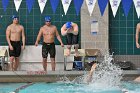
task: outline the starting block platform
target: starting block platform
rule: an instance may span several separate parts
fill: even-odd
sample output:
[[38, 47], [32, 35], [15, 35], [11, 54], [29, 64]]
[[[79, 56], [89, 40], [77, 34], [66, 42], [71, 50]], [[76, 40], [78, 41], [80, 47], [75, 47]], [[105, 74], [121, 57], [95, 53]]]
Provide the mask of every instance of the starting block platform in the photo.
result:
[[2, 70], [6, 70], [5, 64], [9, 65], [8, 64], [8, 53], [7, 49], [3, 48], [1, 49], [0, 50], [0, 65], [2, 69]]
[[78, 57], [82, 57], [82, 63], [84, 67], [84, 65], [85, 57], [92, 56], [98, 57], [96, 56], [100, 55], [100, 50], [98, 49], [78, 49], [78, 54], [79, 52], [78, 56], [76, 56], [75, 51], [75, 49], [71, 49], [70, 55], [68, 56], [67, 55], [67, 51], [69, 50], [65, 49], [64, 50], [64, 70], [66, 70], [67, 61], [67, 57], [71, 57], [71, 56], [75, 57], [74, 56]]
[[[78, 49], [78, 56], [85, 56], [85, 49]], [[75, 49], [71, 49], [70, 57], [71, 56], [76, 56], [75, 51]], [[64, 56], [67, 56], [67, 49], [64, 49]]]

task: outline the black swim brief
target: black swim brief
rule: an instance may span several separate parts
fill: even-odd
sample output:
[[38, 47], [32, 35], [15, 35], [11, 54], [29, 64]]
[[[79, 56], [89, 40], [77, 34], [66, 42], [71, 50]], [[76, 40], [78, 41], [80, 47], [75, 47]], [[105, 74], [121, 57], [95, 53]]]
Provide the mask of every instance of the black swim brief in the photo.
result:
[[55, 58], [56, 51], [55, 46], [55, 44], [53, 43], [47, 43], [43, 42], [42, 49], [42, 56], [43, 58], [47, 58], [49, 52], [50, 55], [50, 58]]

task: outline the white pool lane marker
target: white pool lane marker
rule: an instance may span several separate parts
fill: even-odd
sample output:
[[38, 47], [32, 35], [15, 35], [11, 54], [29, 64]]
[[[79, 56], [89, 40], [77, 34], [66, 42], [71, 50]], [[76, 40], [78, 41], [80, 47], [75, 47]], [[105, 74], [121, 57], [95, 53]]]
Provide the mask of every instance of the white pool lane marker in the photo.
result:
[[34, 84], [35, 83], [28, 83], [28, 84], [21, 86], [14, 91], [12, 92], [8, 92], [11, 93], [17, 93], [21, 90], [26, 88]]

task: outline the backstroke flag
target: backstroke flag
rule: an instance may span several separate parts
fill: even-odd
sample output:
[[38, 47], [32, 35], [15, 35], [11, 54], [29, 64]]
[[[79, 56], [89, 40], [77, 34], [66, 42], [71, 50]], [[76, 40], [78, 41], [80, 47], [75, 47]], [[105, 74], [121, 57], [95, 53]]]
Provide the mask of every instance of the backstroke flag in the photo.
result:
[[65, 15], [66, 15], [67, 12], [69, 7], [72, 0], [61, 0], [62, 2], [63, 7]]
[[101, 14], [103, 16], [105, 9], [108, 3], [108, 0], [98, 0], [98, 3]]
[[40, 9], [42, 15], [42, 13], [46, 4], [47, 0], [38, 0], [38, 2]]
[[120, 4], [121, 0], [109, 0], [110, 2], [111, 7], [113, 14], [114, 18], [116, 15], [117, 11]]
[[21, 4], [22, 0], [14, 0], [14, 1], [15, 6], [17, 13]]
[[137, 14], [138, 18], [140, 17], [140, 0], [133, 0]]
[[95, 6], [95, 4], [97, 0], [86, 0], [86, 2], [90, 16], [92, 15], [93, 10]]
[[132, 0], [122, 0], [123, 9], [126, 17], [127, 17], [132, 4]]
[[51, 5], [53, 12], [54, 13], [55, 13], [60, 1], [61, 0], [50, 0]]
[[78, 16], [81, 9], [82, 3], [83, 5], [83, 0], [74, 0], [74, 4], [77, 16]]
[[4, 11], [5, 12], [7, 8], [9, 1], [10, 0], [2, 0], [2, 4]]
[[36, 0], [26, 0], [26, 4], [28, 8], [28, 12], [30, 13], [32, 8], [35, 1]]

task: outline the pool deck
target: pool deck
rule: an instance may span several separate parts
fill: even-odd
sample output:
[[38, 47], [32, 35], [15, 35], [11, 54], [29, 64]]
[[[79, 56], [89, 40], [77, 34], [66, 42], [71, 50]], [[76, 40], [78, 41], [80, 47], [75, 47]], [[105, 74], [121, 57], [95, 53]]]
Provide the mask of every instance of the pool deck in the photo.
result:
[[[75, 78], [84, 74], [85, 73], [89, 73], [85, 71], [48, 71], [47, 73], [43, 71], [0, 71], [0, 82], [52, 82], [59, 81], [61, 78], [66, 76], [69, 80], [73, 80]], [[123, 80], [133, 80], [137, 77], [140, 76], [140, 70], [126, 70], [124, 71], [123, 72]]]

